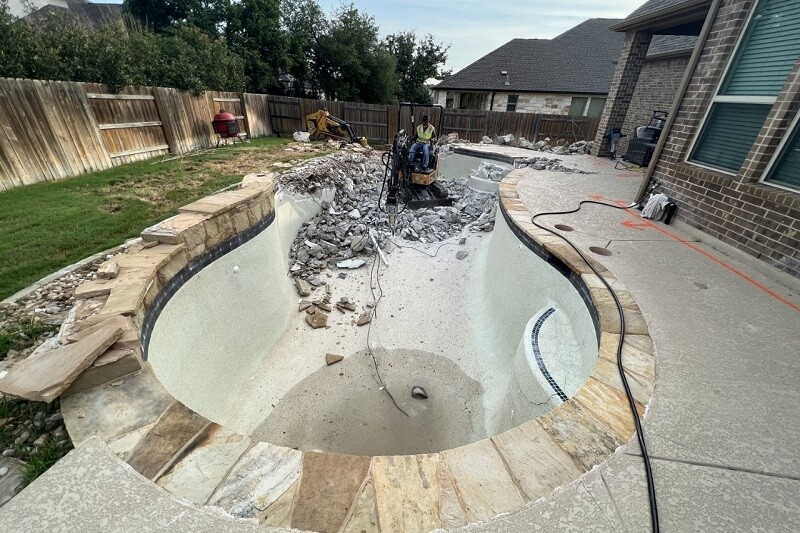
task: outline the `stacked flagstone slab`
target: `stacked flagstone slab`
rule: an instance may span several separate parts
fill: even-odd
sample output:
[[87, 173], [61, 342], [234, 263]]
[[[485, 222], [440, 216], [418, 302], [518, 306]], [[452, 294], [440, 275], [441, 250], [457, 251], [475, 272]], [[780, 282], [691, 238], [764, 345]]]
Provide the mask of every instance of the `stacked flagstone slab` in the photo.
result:
[[[149, 368], [105, 381], [99, 378], [61, 400], [66, 426], [77, 446], [94, 436], [105, 442], [120, 458], [157, 485], [200, 506], [215, 506], [241, 518], [254, 518], [267, 525], [314, 531], [428, 531], [438, 528], [448, 529], [486, 520], [514, 510], [569, 483], [605, 460], [634, 435], [634, 426], [616, 365], [616, 346], [621, 328], [611, 295], [576, 253], [557, 239], [529, 223], [531, 215], [517, 197], [516, 186], [524, 171], [513, 171], [500, 184], [501, 212], [519, 239], [546, 260], [569, 272], [574, 285], [585, 293], [596, 316], [600, 339], [599, 360], [590, 378], [575, 396], [545, 415], [496, 436], [454, 449], [425, 455], [372, 457], [300, 451], [256, 441], [223, 428], [189, 409], [166, 392]], [[110, 318], [120, 316], [139, 329], [144, 312], [167, 283], [199, 256], [273, 214], [272, 179], [248, 180], [241, 189], [203, 199], [183, 208], [180, 214], [143, 232], [143, 243], [117, 259], [120, 271], [112, 283], [94, 282], [84, 289], [68, 334], [75, 335]], [[644, 411], [654, 387], [653, 345], [636, 303], [610, 272], [597, 265], [615, 286], [624, 306], [627, 327], [622, 359], [641, 415]]]

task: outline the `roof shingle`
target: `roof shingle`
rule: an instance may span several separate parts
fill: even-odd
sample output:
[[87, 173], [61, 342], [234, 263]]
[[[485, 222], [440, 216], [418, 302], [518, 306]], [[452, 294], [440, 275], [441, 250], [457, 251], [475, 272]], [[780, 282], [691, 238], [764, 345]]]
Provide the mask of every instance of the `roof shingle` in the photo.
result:
[[[514, 39], [439, 83], [434, 89], [486, 90], [490, 91], [607, 94], [610, 88], [615, 63], [618, 59], [625, 35], [609, 30], [610, 25], [618, 23], [621, 19], [590, 19], [551, 39]], [[501, 71], [508, 71], [508, 76], [502, 76]]]

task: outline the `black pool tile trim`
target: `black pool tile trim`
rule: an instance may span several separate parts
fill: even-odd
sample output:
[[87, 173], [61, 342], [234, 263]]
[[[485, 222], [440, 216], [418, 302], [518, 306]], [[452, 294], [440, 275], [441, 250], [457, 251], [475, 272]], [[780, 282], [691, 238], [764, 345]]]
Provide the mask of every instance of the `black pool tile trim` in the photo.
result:
[[539, 335], [542, 327], [547, 318], [557, 311], [553, 308], [549, 308], [538, 318], [532, 331], [531, 339], [533, 352], [539, 368], [546, 380], [550, 385], [552, 389], [559, 397], [564, 402], [568, 401], [568, 397], [556, 382], [547, 369], [542, 357], [539, 342]]
[[141, 330], [140, 337], [142, 348], [143, 360], [147, 360], [148, 356], [149, 344], [154, 326], [157, 320], [167, 303], [183, 285], [208, 265], [254, 238], [270, 226], [275, 221], [275, 211], [273, 210], [270, 214], [251, 227], [207, 251], [190, 261], [188, 265], [176, 274], [160, 291], [147, 309]]
[[520, 227], [514, 221], [509, 214], [501, 198], [499, 199], [500, 210], [507, 224], [511, 229], [512, 233], [530, 250], [549, 264], [556, 270], [569, 280], [580, 296], [590, 314], [594, 327], [598, 345], [600, 341], [600, 324], [597, 310], [592, 301], [589, 288], [580, 276], [580, 275], [572, 271], [567, 264], [557, 257], [543, 248], [543, 246], [531, 237]]

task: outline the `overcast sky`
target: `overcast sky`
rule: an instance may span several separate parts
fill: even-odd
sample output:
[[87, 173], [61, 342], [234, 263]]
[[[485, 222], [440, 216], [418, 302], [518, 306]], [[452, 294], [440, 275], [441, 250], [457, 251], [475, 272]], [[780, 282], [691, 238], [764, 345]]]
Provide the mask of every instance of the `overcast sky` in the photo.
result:
[[[437, 41], [451, 45], [447, 67], [457, 71], [514, 38], [551, 38], [589, 18], [623, 18], [643, 4], [646, 0], [522, 0], [500, 1], [472, 0], [408, 0], [401, 2], [378, 0], [352, 0], [357, 8], [374, 16], [384, 35], [410, 29], [416, 30], [418, 35], [433, 34]], [[327, 12], [341, 5], [341, 0], [317, 0]]]

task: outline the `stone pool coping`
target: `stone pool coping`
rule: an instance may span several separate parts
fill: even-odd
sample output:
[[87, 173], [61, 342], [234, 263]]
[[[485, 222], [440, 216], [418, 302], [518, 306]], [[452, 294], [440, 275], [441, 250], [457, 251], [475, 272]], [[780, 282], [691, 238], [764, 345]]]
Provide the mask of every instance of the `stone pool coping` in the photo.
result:
[[[526, 171], [517, 169], [501, 181], [499, 209], [518, 239], [567, 277], [580, 292], [595, 317], [599, 339], [599, 359], [589, 379], [576, 395], [550, 412], [503, 433], [454, 449], [425, 455], [373, 457], [299, 451], [260, 442], [232, 432], [191, 411], [165, 391], [141, 356], [142, 329], [164, 290], [197, 266], [197, 258], [210, 257], [256, 226], [266, 228], [274, 214], [274, 180], [269, 175], [246, 176], [240, 189], [213, 195], [180, 209], [180, 214], [142, 232], [143, 242], [114, 258], [121, 268], [116, 280], [92, 282], [80, 288], [81, 299], [64, 330], [71, 333], [121, 314], [130, 323], [133, 337], [125, 340], [133, 353], [86, 371], [61, 400], [66, 426], [76, 444], [96, 435], [144, 477], [198, 505], [215, 505], [237, 516], [254, 517], [269, 525], [319, 531], [357, 531], [449, 529], [490, 519], [550, 494], [555, 488], [568, 484], [607, 459], [634, 435], [633, 423], [616, 366], [616, 343], [619, 337], [619, 321], [612, 297], [578, 255], [554, 236], [530, 224], [531, 215], [519, 198], [516, 187]], [[641, 415], [649, 401], [655, 381], [653, 349], [646, 325], [632, 297], [608, 270], [596, 265], [613, 284], [624, 306], [627, 333], [622, 357]]]

